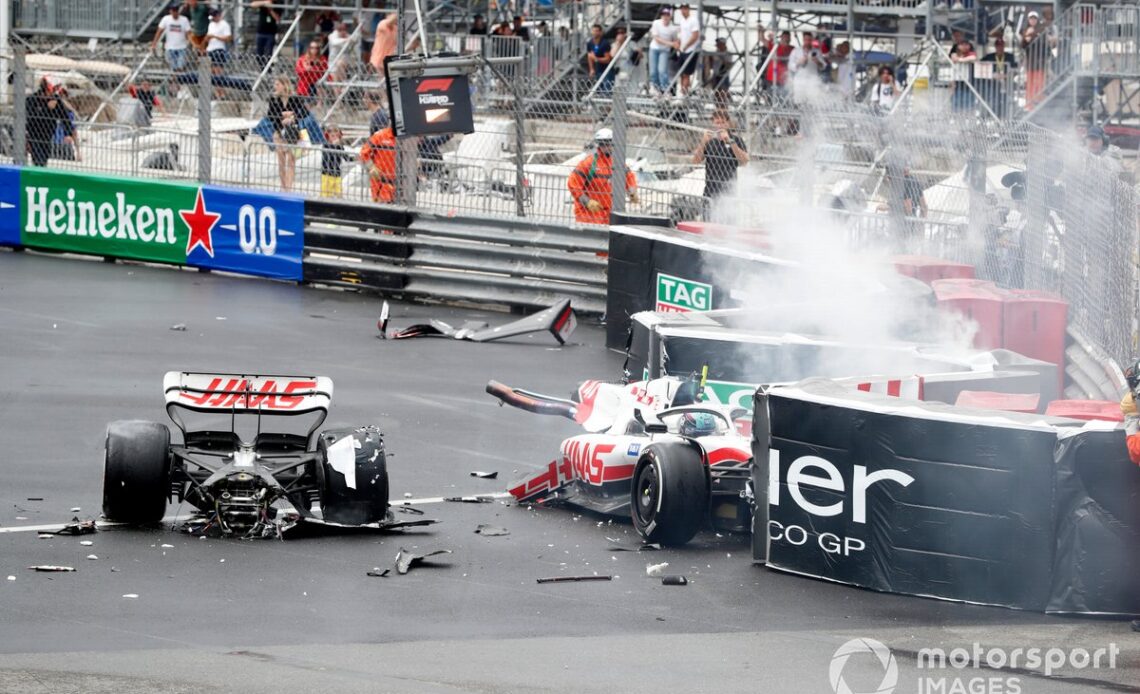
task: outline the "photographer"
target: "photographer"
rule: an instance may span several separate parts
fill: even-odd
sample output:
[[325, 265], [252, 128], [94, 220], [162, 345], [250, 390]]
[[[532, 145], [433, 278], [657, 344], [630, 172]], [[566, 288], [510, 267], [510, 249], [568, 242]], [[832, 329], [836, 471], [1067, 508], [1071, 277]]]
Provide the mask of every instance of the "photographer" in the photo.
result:
[[728, 111], [719, 110], [713, 113], [712, 121], [713, 129], [704, 134], [700, 143], [694, 152], [692, 160], [695, 164], [705, 163], [705, 180], [704, 197], [708, 206], [716, 198], [730, 191], [737, 178], [738, 168], [748, 163], [749, 157], [744, 141], [732, 132], [732, 124]]

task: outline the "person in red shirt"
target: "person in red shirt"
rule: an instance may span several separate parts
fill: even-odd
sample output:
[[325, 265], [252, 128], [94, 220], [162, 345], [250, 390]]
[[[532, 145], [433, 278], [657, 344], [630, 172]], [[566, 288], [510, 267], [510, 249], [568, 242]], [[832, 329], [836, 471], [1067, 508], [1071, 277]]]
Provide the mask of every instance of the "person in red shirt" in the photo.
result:
[[1140, 465], [1140, 414], [1137, 409], [1136, 400], [1140, 386], [1140, 360], [1124, 371], [1129, 392], [1123, 397], [1120, 404], [1125, 423], [1126, 443], [1130, 459], [1134, 463]]
[[396, 195], [396, 154], [397, 142], [391, 127], [386, 127], [372, 134], [360, 150], [360, 158], [366, 165], [369, 171], [372, 202], [394, 203]]
[[[579, 162], [569, 176], [568, 187], [573, 198], [574, 214], [577, 222], [587, 224], [609, 224], [611, 211], [613, 206], [612, 197], [613, 191], [611, 182], [613, 161], [612, 157], [613, 135], [609, 128], [601, 128], [595, 135], [596, 152]], [[637, 202], [636, 183], [636, 176], [627, 169], [626, 176], [626, 191], [631, 201]]]
[[317, 84], [324, 76], [328, 69], [327, 59], [321, 52], [322, 48], [320, 42], [314, 41], [309, 44], [306, 53], [299, 57], [296, 62], [295, 69], [297, 77], [297, 94], [301, 96], [316, 96]]
[[783, 31], [780, 35], [779, 41], [773, 50], [773, 54], [770, 59], [768, 70], [768, 79], [775, 90], [780, 91], [786, 89], [789, 72], [789, 61], [794, 48], [791, 42], [791, 35], [789, 31]]

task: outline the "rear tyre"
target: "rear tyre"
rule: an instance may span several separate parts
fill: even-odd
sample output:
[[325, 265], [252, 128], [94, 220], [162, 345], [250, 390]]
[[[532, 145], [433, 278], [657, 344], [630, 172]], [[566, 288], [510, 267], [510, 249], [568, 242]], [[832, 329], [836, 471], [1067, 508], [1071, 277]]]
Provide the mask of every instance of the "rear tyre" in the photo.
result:
[[106, 434], [102, 514], [109, 520], [134, 524], [150, 524], [159, 522], [164, 516], [170, 489], [170, 431], [165, 425], [148, 421], [133, 420], [111, 422]]
[[387, 516], [389, 487], [383, 439], [378, 429], [371, 427], [336, 429], [321, 432], [318, 442], [318, 476], [323, 520], [350, 525], [358, 525], [383, 521]]
[[668, 545], [684, 545], [704, 526], [708, 516], [709, 492], [708, 472], [701, 455], [695, 446], [680, 441], [652, 445], [645, 449], [635, 469], [631, 494], [631, 515], [634, 526], [646, 541]]

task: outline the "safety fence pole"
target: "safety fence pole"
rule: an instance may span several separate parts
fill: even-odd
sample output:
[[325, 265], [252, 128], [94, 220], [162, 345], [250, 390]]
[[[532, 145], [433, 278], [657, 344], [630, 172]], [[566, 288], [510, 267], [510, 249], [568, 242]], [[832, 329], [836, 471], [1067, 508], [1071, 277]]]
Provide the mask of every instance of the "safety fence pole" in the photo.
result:
[[16, 44], [13, 48], [14, 57], [13, 64], [13, 104], [14, 108], [13, 139], [13, 163], [18, 166], [23, 166], [26, 162], [27, 143], [26, 82], [26, 56], [25, 47]]
[[211, 101], [213, 86], [210, 60], [205, 56], [199, 56], [197, 81], [198, 91], [198, 174], [197, 178], [200, 183], [210, 183], [212, 163], [211, 158]]
[[624, 72], [618, 72], [613, 88], [612, 128], [613, 132], [612, 177], [611, 181], [612, 193], [612, 210], [621, 213], [626, 211], [626, 163], [627, 141], [627, 91], [630, 77]]

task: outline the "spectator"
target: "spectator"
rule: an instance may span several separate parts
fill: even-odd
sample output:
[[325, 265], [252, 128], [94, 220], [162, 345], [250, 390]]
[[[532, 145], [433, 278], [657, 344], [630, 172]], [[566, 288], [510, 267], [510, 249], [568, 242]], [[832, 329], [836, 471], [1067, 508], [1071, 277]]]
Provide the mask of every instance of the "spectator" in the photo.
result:
[[790, 70], [790, 60], [795, 49], [792, 45], [790, 31], [781, 31], [779, 41], [773, 49], [775, 54], [769, 61], [768, 79], [774, 90], [778, 95], [783, 96], [786, 91], [788, 78]]
[[536, 33], [539, 38], [549, 38], [551, 34], [550, 28], [547, 22], [544, 20], [539, 22], [536, 29]]
[[292, 191], [295, 174], [295, 161], [294, 146], [298, 144], [303, 126], [302, 120], [312, 118], [305, 103], [304, 99], [294, 94], [291, 83], [286, 78], [280, 77], [273, 82], [273, 95], [267, 103], [267, 119], [272, 135], [272, 147], [276, 152], [282, 191]]
[[333, 32], [336, 25], [341, 19], [339, 12], [332, 10], [326, 10], [319, 13], [315, 21], [315, 28], [321, 37], [325, 37]]
[[154, 51], [160, 38], [164, 37], [164, 47], [167, 64], [175, 72], [182, 72], [187, 66], [187, 50], [189, 43], [190, 21], [179, 13], [179, 5], [171, 5], [168, 9], [168, 14], [162, 18], [151, 44], [151, 51]]
[[680, 49], [679, 28], [672, 23], [672, 12], [667, 6], [661, 10], [659, 18], [652, 23], [649, 34], [651, 38], [649, 54], [649, 79], [658, 96], [664, 95], [669, 86], [670, 80], [670, 64], [672, 54]]
[[1026, 69], [1026, 109], [1031, 110], [1037, 105], [1045, 85], [1045, 76], [1051, 57], [1050, 38], [1047, 34], [1047, 28], [1041, 24], [1039, 14], [1035, 11], [1030, 11], [1027, 18], [1027, 25], [1021, 32], [1021, 46], [1023, 53], [1023, 63]]
[[259, 65], [265, 67], [275, 50], [281, 15], [272, 5], [275, 0], [254, 0], [250, 6], [258, 8], [258, 15], [255, 39], [255, 52]]
[[55, 95], [58, 99], [65, 117], [57, 124], [52, 138], [51, 153], [52, 158], [68, 161], [79, 161], [77, 149], [76, 137], [69, 138], [69, 133], [78, 133], [75, 126], [77, 119], [75, 108], [67, 101], [67, 89], [61, 85], [55, 88]]
[[205, 3], [201, 3], [197, 0], [187, 0], [182, 11], [188, 15], [191, 26], [189, 37], [190, 44], [197, 50], [200, 55], [206, 53], [207, 39], [210, 21], [210, 9]]
[[360, 152], [360, 159], [368, 166], [371, 198], [374, 203], [393, 203], [396, 197], [396, 139], [390, 126], [370, 135]]
[[1100, 157], [1108, 150], [1109, 141], [1103, 129], [1099, 126], [1094, 125], [1087, 130], [1085, 136], [1086, 147], [1089, 152], [1095, 156]]
[[387, 106], [384, 103], [384, 98], [379, 92], [368, 92], [364, 93], [364, 104], [370, 113], [369, 130], [369, 136], [389, 126], [390, 122], [390, 117]]
[[727, 39], [723, 37], [718, 37], [715, 42], [716, 50], [712, 53], [706, 56], [706, 63], [704, 71], [704, 84], [713, 91], [716, 104], [722, 107], [728, 104], [730, 100], [731, 72], [733, 63], [732, 55], [727, 51]]
[[316, 96], [318, 82], [323, 78], [328, 68], [328, 60], [321, 53], [321, 43], [315, 40], [309, 43], [306, 53], [299, 57], [296, 62], [295, 69], [297, 77], [297, 94], [301, 96], [310, 97]]
[[591, 37], [587, 44], [587, 61], [589, 76], [595, 81], [602, 79], [598, 84], [598, 91], [604, 94], [611, 92], [613, 81], [615, 76], [613, 71], [607, 69], [612, 59], [612, 47], [609, 41], [604, 38], [602, 25], [594, 24], [591, 28]]
[[[571, 173], [568, 180], [568, 188], [573, 198], [574, 215], [577, 222], [587, 224], [609, 224], [612, 207], [612, 154], [613, 134], [610, 128], [602, 128], [595, 133], [595, 152], [582, 159]], [[625, 187], [630, 200], [637, 203], [636, 178], [632, 171], [627, 169]]]
[[419, 161], [419, 174], [425, 179], [437, 179], [444, 171], [444, 162], [441, 150], [455, 135], [450, 133], [446, 134], [425, 136], [420, 138], [417, 144], [417, 154]]
[[636, 78], [637, 74], [636, 67], [641, 61], [642, 54], [639, 48], [629, 38], [627, 28], [619, 26], [616, 30], [615, 38], [611, 46], [611, 54], [617, 57], [618, 63], [611, 71], [615, 76], [623, 72], [632, 80]]
[[803, 32], [801, 45], [794, 48], [789, 57], [788, 68], [793, 79], [802, 70], [809, 67], [815, 68], [810, 71], [818, 75], [823, 69], [826, 64], [811, 32]]
[[488, 31], [484, 16], [480, 14], [476, 14], [473, 19], [472, 25], [469, 29], [469, 35], [476, 35], [483, 36], [487, 35]]
[[771, 85], [768, 75], [768, 71], [767, 62], [774, 46], [774, 34], [767, 30], [762, 24], [758, 26], [758, 41], [752, 52], [756, 57], [757, 61], [756, 65], [760, 78], [759, 89], [764, 90], [768, 89]]
[[327, 39], [328, 51], [328, 60], [329, 64], [337, 75], [342, 75], [345, 70], [345, 60], [342, 56], [346, 50], [351, 37], [346, 23], [342, 21], [336, 24], [334, 32], [329, 35]]
[[392, 12], [378, 22], [374, 34], [375, 38], [369, 62], [377, 72], [383, 74], [385, 57], [395, 55], [398, 41], [398, 16], [396, 12]]
[[571, 37], [569, 28], [564, 25], [558, 28], [558, 32], [560, 40], [564, 42], [569, 42]]
[[879, 81], [874, 85], [871, 96], [871, 101], [875, 108], [883, 115], [888, 115], [894, 107], [899, 91], [897, 84], [894, 79], [894, 72], [892, 68], [884, 65], [879, 68]]
[[845, 98], [849, 99], [854, 96], [856, 85], [856, 77], [855, 62], [851, 54], [850, 41], [843, 41], [836, 47], [831, 59], [835, 67], [835, 83], [839, 91]]
[[687, 1], [679, 6], [680, 17], [678, 24], [680, 47], [679, 66], [681, 89], [683, 95], [687, 94], [691, 86], [691, 78], [697, 67], [699, 60], [701, 45], [701, 29], [698, 17], [692, 11]]
[[524, 41], [530, 41], [530, 36], [529, 29], [523, 25], [523, 17], [516, 15], [513, 19], [511, 27], [512, 35], [520, 37]]
[[369, 9], [373, 3], [368, 0], [364, 1], [362, 9], [357, 18], [358, 23], [361, 28], [361, 54], [364, 61], [370, 63], [374, 45], [376, 32], [378, 26], [382, 18], [380, 12]]
[[922, 186], [912, 174], [908, 166], [904, 166], [902, 172], [902, 199], [903, 211], [906, 216], [924, 218], [928, 216], [928, 209]]
[[331, 197], [340, 198], [342, 194], [342, 166], [344, 162], [353, 160], [354, 156], [346, 151], [342, 142], [343, 134], [340, 128], [333, 126], [328, 129], [325, 137], [326, 141], [322, 148], [321, 179], [320, 197]]
[[748, 163], [749, 157], [744, 141], [732, 131], [730, 114], [726, 111], [718, 109], [712, 116], [712, 130], [705, 132], [700, 143], [694, 152], [692, 160], [694, 164], [705, 164], [705, 180], [704, 195], [707, 205], [722, 195], [730, 191], [737, 178], [738, 168]]
[[161, 112], [163, 107], [154, 90], [151, 82], [147, 79], [143, 79], [138, 86], [132, 84], [128, 89], [128, 93], [139, 101], [142, 110], [138, 125], [145, 127], [150, 126], [154, 108], [158, 107]]
[[885, 190], [887, 197], [887, 203], [878, 206], [879, 212], [890, 212], [895, 238], [895, 248], [897, 252], [908, 252], [912, 250], [912, 241], [920, 236], [921, 226], [914, 218], [925, 217], [928, 211], [922, 187], [910, 173], [909, 166], [890, 162], [887, 166], [885, 181]]
[[221, 9], [215, 9], [210, 12], [210, 22], [207, 34], [207, 53], [216, 74], [220, 73], [228, 61], [228, 46], [233, 40], [232, 30], [228, 22], [223, 17]]
[[514, 34], [511, 22], [503, 21], [494, 30], [493, 34], [497, 36], [513, 36]]
[[975, 105], [974, 95], [970, 88], [970, 83], [973, 77], [973, 64], [977, 62], [977, 56], [970, 42], [962, 37], [957, 46], [957, 52], [950, 57], [952, 64], [952, 109], [957, 112], [972, 111]]
[[[58, 128], [62, 128], [64, 133], [63, 142], [77, 147], [74, 128], [65, 106], [48, 80], [43, 78], [36, 92], [26, 98], [26, 139], [33, 166], [42, 167], [46, 165], [52, 152], [52, 140]], [[75, 159], [79, 159], [77, 148]]]
[[954, 29], [951, 34], [951, 47], [949, 51], [951, 58], [957, 54], [959, 50], [959, 44], [965, 39], [965, 35], [961, 29]]
[[1007, 87], [1017, 69], [1017, 64], [1013, 55], [1005, 50], [1005, 40], [1000, 36], [995, 39], [994, 51], [985, 55], [980, 61], [992, 65], [992, 76], [978, 83], [983, 86], [980, 91], [996, 115], [1000, 118], [1005, 118], [1008, 112]]

